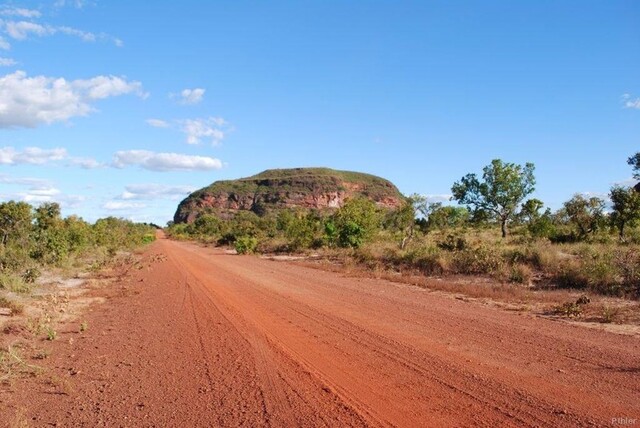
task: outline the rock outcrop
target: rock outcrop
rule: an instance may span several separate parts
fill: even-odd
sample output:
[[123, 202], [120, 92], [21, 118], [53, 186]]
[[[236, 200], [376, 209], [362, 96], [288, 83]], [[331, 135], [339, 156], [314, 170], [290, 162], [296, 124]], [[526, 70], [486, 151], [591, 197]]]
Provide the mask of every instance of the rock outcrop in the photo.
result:
[[278, 169], [268, 170], [251, 177], [234, 180], [218, 181], [202, 189], [195, 191], [180, 203], [174, 216], [174, 223], [192, 223], [201, 213], [212, 213], [224, 217], [229, 217], [242, 210], [252, 211], [259, 215], [275, 209], [292, 208], [321, 209], [332, 209], [341, 207], [348, 198], [359, 197], [369, 198], [381, 207], [393, 208], [401, 205], [404, 198], [394, 184], [380, 177], [362, 173], [334, 170], [326, 168], [297, 168], [293, 169]]

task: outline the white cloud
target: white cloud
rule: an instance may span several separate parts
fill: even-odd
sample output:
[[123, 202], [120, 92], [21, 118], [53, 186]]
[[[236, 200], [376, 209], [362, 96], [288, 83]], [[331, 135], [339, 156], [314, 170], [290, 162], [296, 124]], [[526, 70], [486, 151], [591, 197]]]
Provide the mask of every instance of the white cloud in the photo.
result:
[[43, 186], [41, 187], [34, 187], [25, 192], [20, 192], [15, 195], [17, 198], [29, 203], [47, 202], [51, 202], [56, 200], [61, 197], [60, 190], [52, 186]]
[[452, 195], [450, 194], [426, 194], [428, 195], [423, 195], [427, 200], [429, 203], [442, 202], [447, 202], [451, 200]]
[[0, 49], [5, 50], [10, 50], [11, 48], [11, 44], [2, 37], [0, 35]]
[[212, 117], [204, 119], [188, 119], [180, 121], [181, 130], [187, 137], [187, 143], [193, 145], [201, 143], [203, 139], [209, 140], [213, 146], [220, 144], [224, 138], [225, 134], [221, 127], [227, 123], [224, 119], [217, 117]]
[[5, 23], [4, 30], [11, 38], [18, 40], [24, 40], [31, 35], [33, 35], [41, 37], [55, 34], [56, 30], [55, 28], [27, 21], [9, 21]]
[[88, 4], [95, 4], [87, 0], [56, 0], [54, 4], [54, 7], [59, 8], [65, 7], [67, 6], [74, 7], [78, 9], [82, 8]]
[[7, 16], [17, 16], [25, 18], [39, 18], [42, 13], [37, 10], [22, 8], [13, 7], [5, 6], [0, 9], [0, 15]]
[[105, 165], [92, 158], [73, 157], [70, 161], [70, 165], [78, 166], [84, 169], [95, 169], [100, 168], [105, 166]]
[[640, 109], [640, 98], [634, 98], [629, 94], [623, 94], [622, 96], [623, 104], [625, 108]]
[[166, 128], [171, 127], [169, 123], [163, 120], [157, 119], [152, 119], [154, 118], [146, 120], [147, 124], [153, 127], [162, 128]]
[[134, 202], [112, 201], [108, 201], [101, 207], [110, 211], [130, 210], [133, 209], [141, 209], [146, 207], [146, 204]]
[[183, 89], [179, 95], [172, 94], [171, 97], [178, 97], [181, 104], [187, 105], [191, 105], [196, 104], [202, 101], [204, 94], [206, 90], [202, 88], [196, 88], [192, 89]]
[[77, 37], [86, 42], [96, 42], [97, 36], [93, 33], [84, 31], [66, 26], [62, 26], [55, 29], [57, 31], [64, 34]]
[[112, 166], [119, 168], [123, 168], [130, 165], [138, 165], [145, 169], [162, 172], [166, 171], [185, 170], [199, 170], [203, 171], [223, 168], [220, 160], [214, 158], [202, 156], [195, 156], [173, 153], [158, 153], [142, 150], [117, 151], [113, 158]]
[[2, 57], [0, 57], [0, 66], [8, 67], [16, 65], [17, 63], [14, 59]]
[[37, 189], [44, 188], [51, 186], [50, 181], [37, 178], [19, 177], [18, 178], [9, 176], [5, 174], [0, 174], [0, 183], [13, 185], [28, 186], [33, 189]]
[[120, 197], [121, 199], [128, 200], [136, 200], [169, 199], [174, 200], [183, 198], [196, 189], [192, 186], [171, 186], [156, 184], [137, 184], [135, 185], [130, 185], [125, 187], [125, 190]]
[[22, 151], [18, 151], [11, 147], [2, 147], [0, 150], [0, 164], [8, 165], [23, 164], [31, 164], [40, 165], [55, 161], [63, 160], [67, 155], [66, 149], [62, 148], [49, 149], [49, 150], [36, 147], [27, 147]]
[[612, 185], [617, 186], [629, 187], [634, 186], [638, 184], [638, 180], [632, 177], [628, 177], [628, 178], [614, 182], [613, 181]]
[[[45, 23], [41, 24], [36, 22], [23, 20], [21, 21], [0, 21], [0, 30], [12, 39], [22, 41], [32, 37], [46, 37], [61, 34], [78, 38], [84, 42], [109, 41], [113, 43], [118, 47], [124, 46], [122, 40], [104, 33], [97, 34], [90, 32], [67, 26], [53, 26]], [[0, 46], [5, 49], [10, 49], [10, 45], [6, 41], [4, 46]]]
[[90, 104], [97, 100], [132, 93], [144, 97], [141, 82], [129, 81], [122, 77], [112, 76], [98, 76], [90, 79], [68, 81], [62, 78], [56, 78], [44, 76], [27, 77], [25, 71], [18, 71], [0, 77], [0, 128], [33, 127], [43, 124], [65, 121], [77, 116], [86, 116], [95, 110]]

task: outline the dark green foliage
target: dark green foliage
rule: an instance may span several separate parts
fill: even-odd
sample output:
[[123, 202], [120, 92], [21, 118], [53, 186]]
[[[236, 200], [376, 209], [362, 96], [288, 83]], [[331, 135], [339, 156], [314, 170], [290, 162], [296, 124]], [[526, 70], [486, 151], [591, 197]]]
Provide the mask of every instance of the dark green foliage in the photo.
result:
[[605, 218], [603, 213], [605, 204], [602, 199], [595, 197], [586, 198], [582, 195], [576, 194], [568, 201], [564, 203], [564, 214], [568, 223], [574, 226], [578, 234], [578, 238], [583, 239], [603, 226], [605, 222]]
[[632, 227], [636, 225], [640, 219], [640, 193], [633, 188], [629, 188], [618, 186], [614, 186], [610, 192], [610, 196], [612, 203], [613, 212], [611, 218], [612, 225], [618, 229], [620, 238], [624, 240], [625, 234], [625, 227]]
[[639, 179], [640, 179], [640, 152], [637, 152], [632, 156], [628, 158], [627, 163], [632, 167], [634, 174], [634, 178]]
[[525, 197], [534, 191], [535, 181], [533, 173], [534, 167], [533, 163], [528, 163], [523, 166], [511, 163], [504, 163], [499, 159], [495, 159], [483, 169], [482, 181], [479, 180], [475, 174], [468, 174], [452, 186], [453, 199], [478, 211], [489, 214], [500, 222], [502, 230], [502, 236], [507, 237], [507, 223], [513, 219], [516, 214], [516, 210]]
[[370, 200], [363, 198], [356, 198], [347, 201], [332, 217], [332, 221], [335, 226], [337, 233], [337, 242], [338, 246], [343, 247], [358, 248], [373, 236], [379, 229], [381, 225], [381, 217], [374, 203]]
[[58, 203], [44, 203], [34, 210], [30, 205], [23, 202], [8, 201], [0, 204], [0, 273], [7, 274], [5, 278], [14, 278], [13, 282], [17, 283], [18, 279], [24, 284], [32, 284], [40, 274], [39, 266], [60, 265], [71, 258], [88, 254], [100, 246], [112, 252], [122, 248], [129, 248], [155, 239], [154, 230], [149, 226], [114, 218], [98, 220], [93, 226], [76, 216], [72, 216], [62, 219]]
[[452, 206], [444, 206], [440, 203], [434, 203], [429, 207], [428, 218], [426, 224], [427, 230], [439, 230], [462, 227], [468, 223], [470, 218], [470, 212], [466, 207]]
[[248, 236], [241, 236], [236, 239], [235, 244], [235, 248], [238, 254], [247, 254], [254, 253], [258, 244], [258, 240], [254, 237]]

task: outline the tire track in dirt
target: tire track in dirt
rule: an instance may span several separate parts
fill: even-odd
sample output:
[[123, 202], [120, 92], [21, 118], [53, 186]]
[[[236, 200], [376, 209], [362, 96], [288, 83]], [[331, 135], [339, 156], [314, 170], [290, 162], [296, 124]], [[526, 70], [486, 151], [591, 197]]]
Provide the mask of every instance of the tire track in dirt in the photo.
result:
[[[591, 408], [598, 408], [602, 397], [576, 394], [574, 386], [543, 382], [531, 377], [521, 379], [509, 377], [504, 381], [498, 377], [489, 376], [485, 373], [480, 377], [473, 371], [465, 370], [464, 365], [442, 359], [435, 362], [441, 366], [440, 373], [423, 369], [434, 364], [434, 355], [420, 363], [421, 356], [416, 357], [415, 349], [401, 347], [401, 342], [389, 341], [384, 336], [361, 329], [353, 324], [327, 313], [320, 312], [320, 316], [329, 316], [327, 320], [321, 321], [316, 318], [316, 329], [331, 328], [337, 333], [346, 331], [349, 323], [353, 331], [354, 345], [367, 348], [381, 357], [393, 360], [411, 369], [416, 374], [423, 377], [427, 376], [459, 395], [465, 396], [482, 404], [483, 408], [492, 403], [494, 412], [501, 412], [513, 422], [523, 418], [516, 425], [557, 425], [558, 421], [572, 420], [575, 425], [588, 425], [592, 419], [588, 416]], [[226, 262], [217, 264], [214, 260], [239, 260], [233, 257], [219, 255], [210, 263], [218, 265], [216, 273], [218, 277], [228, 270], [237, 276], [225, 280], [241, 283], [245, 289], [252, 289], [254, 296], [243, 296], [247, 302], [272, 301], [263, 305], [269, 310], [276, 312], [284, 307], [289, 311], [308, 318], [317, 313], [300, 301], [293, 302], [298, 309], [289, 305], [286, 299], [276, 293], [267, 292], [263, 286], [266, 279], [262, 283], [246, 281], [246, 276], [240, 274], [243, 270]], [[520, 387], [517, 381], [537, 381], [539, 384], [537, 392]], [[569, 399], [562, 403], [553, 402], [556, 396], [573, 391], [573, 400]], [[193, 251], [190, 255], [191, 262], [199, 256], [201, 249], [181, 248], [186, 253]], [[614, 414], [625, 411], [624, 406], [610, 405], [608, 411]], [[309, 365], [303, 354], [297, 354], [293, 358]], [[255, 269], [258, 262], [247, 263], [244, 259], [241, 263]], [[220, 295], [221, 299], [230, 300], [229, 295]], [[483, 399], [492, 389], [494, 394], [489, 394], [489, 399]], [[509, 314], [502, 314], [502, 316], [519, 319]], [[512, 344], [519, 346], [520, 342], [512, 340]], [[407, 359], [403, 355], [412, 355], [413, 359]], [[314, 282], [307, 279], [305, 286]], [[216, 287], [212, 292], [219, 292], [220, 287]], [[637, 340], [630, 339], [633, 344], [637, 345]], [[362, 341], [369, 335], [369, 342]], [[282, 341], [278, 344], [287, 349]], [[397, 353], [393, 349], [402, 349]], [[472, 394], [470, 390], [479, 390]], [[327, 294], [327, 301], [332, 298]], [[257, 310], [253, 307], [248, 312]], [[288, 352], [294, 354], [289, 347]]]
[[125, 290], [86, 316], [91, 328], [87, 334], [62, 333], [47, 364], [53, 374], [71, 386], [67, 388], [29, 379], [5, 402], [0, 402], [0, 427], [6, 422], [4, 408], [22, 410], [33, 426], [269, 426], [278, 427], [393, 426], [412, 427], [473, 426], [608, 426], [613, 418], [638, 418], [640, 414], [640, 338], [621, 336], [525, 316], [463, 302], [412, 287], [378, 280], [359, 280], [286, 263], [228, 255], [219, 250], [161, 239], [149, 248], [146, 259], [156, 261], [145, 270], [131, 271], [118, 286]]

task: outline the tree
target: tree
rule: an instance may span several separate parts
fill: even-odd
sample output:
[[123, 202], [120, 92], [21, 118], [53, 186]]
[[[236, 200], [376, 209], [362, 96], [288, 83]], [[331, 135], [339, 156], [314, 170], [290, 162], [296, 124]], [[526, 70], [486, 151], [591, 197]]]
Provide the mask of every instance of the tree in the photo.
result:
[[535, 179], [533, 173], [535, 166], [531, 163], [526, 163], [524, 167], [513, 163], [504, 163], [499, 159], [494, 159], [491, 164], [483, 168], [483, 181], [479, 180], [475, 174], [468, 174], [452, 186], [452, 199], [470, 207], [477, 211], [489, 214], [501, 223], [502, 238], [507, 237], [508, 223], [516, 214], [516, 210], [526, 196], [535, 191]]
[[612, 202], [613, 213], [611, 215], [611, 220], [613, 225], [618, 228], [620, 239], [624, 240], [625, 226], [634, 226], [640, 219], [640, 193], [629, 187], [614, 186], [611, 190], [609, 195]]
[[0, 203], [0, 244], [6, 246], [12, 238], [15, 239], [22, 237], [28, 237], [31, 226], [32, 218], [32, 208], [28, 203], [22, 202], [9, 201]]
[[453, 228], [462, 226], [469, 221], [470, 215], [469, 211], [466, 207], [452, 206], [444, 206], [440, 203], [434, 203], [430, 205], [426, 226], [428, 230], [437, 229], [442, 229]]
[[533, 198], [526, 201], [522, 206], [519, 216], [522, 220], [528, 224], [530, 224], [539, 219], [541, 215], [540, 212], [544, 205], [544, 203], [538, 199]]
[[578, 229], [579, 234], [582, 239], [599, 228], [604, 218], [603, 214], [605, 203], [602, 199], [596, 197], [592, 197], [588, 199], [581, 195], [577, 194], [563, 204], [565, 212], [569, 222], [575, 225]]
[[634, 171], [633, 177], [639, 180], [640, 180], [640, 152], [637, 152], [632, 156], [628, 158], [627, 162], [631, 167], [632, 165], [633, 173]]
[[[348, 199], [343, 206], [337, 210], [333, 217], [330, 221], [335, 229], [335, 233], [337, 236], [337, 242], [339, 246], [357, 248], [373, 235], [380, 225], [380, 216], [375, 205], [371, 200], [364, 198]], [[326, 225], [325, 232], [328, 232]]]
[[389, 220], [389, 226], [399, 232], [401, 237], [400, 242], [400, 248], [404, 249], [407, 243], [413, 238], [416, 224], [416, 218], [420, 215], [424, 217], [428, 217], [428, 203], [426, 197], [417, 194], [413, 194], [405, 199], [404, 203], [397, 209], [391, 213]]

